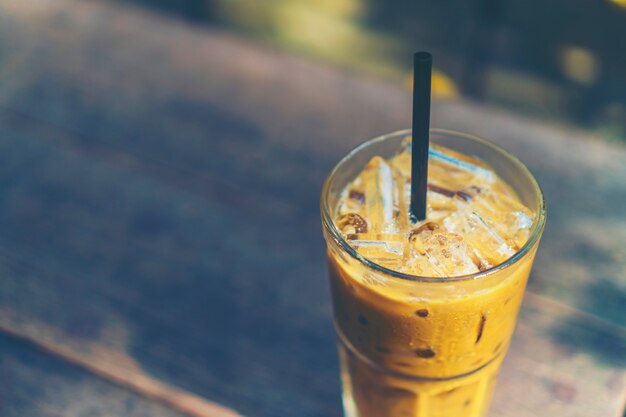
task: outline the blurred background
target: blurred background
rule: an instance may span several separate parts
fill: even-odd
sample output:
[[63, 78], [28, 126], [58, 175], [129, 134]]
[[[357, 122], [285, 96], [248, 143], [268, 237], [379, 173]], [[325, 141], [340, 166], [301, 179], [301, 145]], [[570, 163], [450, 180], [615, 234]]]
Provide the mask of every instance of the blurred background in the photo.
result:
[[215, 402], [250, 417], [337, 417], [341, 414], [338, 366], [319, 209], [321, 183], [338, 158], [364, 139], [409, 125], [412, 52], [427, 49], [435, 56], [433, 123], [495, 140], [527, 163], [545, 192], [550, 214], [506, 370], [501, 375], [492, 416], [622, 417], [626, 388], [626, 93], [626, 0], [473, 0], [457, 1], [353, 0], [0, 0], [0, 417], [146, 417], [234, 417], [217, 411]]
[[274, 47], [309, 56], [352, 70], [371, 74], [408, 86], [412, 51], [417, 48], [432, 51], [436, 58], [433, 88], [435, 96], [453, 99], [462, 96], [507, 108], [554, 123], [575, 125], [610, 139], [626, 140], [626, 43], [622, 42], [626, 17], [626, 0], [553, 0], [548, 3], [535, 0], [453, 0], [441, 2], [418, 2], [405, 0], [117, 0], [143, 5], [201, 24], [218, 25]]

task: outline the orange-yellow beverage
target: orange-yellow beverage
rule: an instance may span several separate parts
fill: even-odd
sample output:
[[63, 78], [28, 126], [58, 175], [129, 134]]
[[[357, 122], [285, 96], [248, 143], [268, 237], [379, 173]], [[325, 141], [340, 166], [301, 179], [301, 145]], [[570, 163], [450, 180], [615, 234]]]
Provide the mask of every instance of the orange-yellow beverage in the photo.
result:
[[540, 190], [528, 170], [514, 157], [483, 140], [461, 133], [432, 130], [429, 164], [429, 185], [426, 220], [416, 224], [410, 223], [408, 213], [410, 181], [410, 145], [403, 132], [372, 140], [358, 148], [340, 162], [326, 182], [322, 197], [322, 214], [327, 245], [331, 284], [342, 374], [344, 408], [347, 417], [481, 417], [488, 407], [498, 371], [508, 346], [545, 219], [545, 211]]

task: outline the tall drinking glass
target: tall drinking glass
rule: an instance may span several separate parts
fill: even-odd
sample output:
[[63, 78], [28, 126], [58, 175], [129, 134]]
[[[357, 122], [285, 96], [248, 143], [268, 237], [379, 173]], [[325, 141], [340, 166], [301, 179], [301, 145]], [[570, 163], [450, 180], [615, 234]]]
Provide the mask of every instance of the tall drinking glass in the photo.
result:
[[501, 264], [475, 274], [451, 277], [422, 277], [404, 274], [381, 266], [363, 257], [349, 245], [333, 222], [334, 214], [342, 190], [358, 175], [373, 156], [390, 158], [397, 153], [404, 138], [411, 135], [410, 131], [401, 131], [372, 139], [354, 149], [337, 164], [326, 179], [321, 196], [321, 214], [326, 244], [335, 323], [340, 360], [344, 410], [346, 417], [482, 417], [488, 408], [499, 369], [508, 347], [533, 261], [545, 223], [546, 210], [542, 193], [533, 175], [516, 157], [488, 141], [466, 133], [432, 129], [430, 142], [478, 158], [490, 166], [517, 194], [521, 202], [535, 213], [528, 240], [514, 255]]

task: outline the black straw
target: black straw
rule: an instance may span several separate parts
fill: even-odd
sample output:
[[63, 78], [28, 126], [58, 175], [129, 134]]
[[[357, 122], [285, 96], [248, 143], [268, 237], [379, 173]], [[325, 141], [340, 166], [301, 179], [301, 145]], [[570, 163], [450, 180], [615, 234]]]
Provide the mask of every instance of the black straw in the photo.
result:
[[416, 52], [414, 56], [413, 112], [412, 119], [412, 151], [411, 174], [411, 187], [410, 218], [413, 223], [425, 220], [426, 216], [426, 203], [428, 162], [431, 92], [432, 55], [427, 52]]

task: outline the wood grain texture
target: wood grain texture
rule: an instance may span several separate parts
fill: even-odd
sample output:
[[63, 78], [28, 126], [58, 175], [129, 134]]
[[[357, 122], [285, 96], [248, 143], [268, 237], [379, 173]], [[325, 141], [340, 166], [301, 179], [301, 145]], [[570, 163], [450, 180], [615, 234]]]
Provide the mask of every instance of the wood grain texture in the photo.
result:
[[189, 417], [184, 414], [176, 412], [118, 387], [64, 362], [53, 359], [27, 343], [10, 339], [7, 335], [0, 335], [0, 415], [7, 417], [35, 416], [40, 417], [95, 417], [116, 416], [139, 417]]
[[[626, 334], [620, 327], [605, 323], [596, 323], [598, 319], [558, 303], [530, 294], [520, 315], [520, 322], [501, 372], [490, 416], [516, 417], [559, 416], [585, 417], [598, 415], [619, 417], [625, 400], [626, 373], [622, 369], [626, 367]], [[120, 350], [110, 350], [87, 339], [67, 341], [67, 334], [34, 322], [22, 323], [7, 311], [1, 311], [0, 332], [37, 345], [44, 351], [113, 382], [133, 390], [186, 415], [205, 417], [235, 417], [237, 414], [150, 377], [137, 362]], [[32, 402], [43, 408], [51, 408], [47, 400], [34, 396]], [[98, 404], [103, 401], [98, 393], [84, 401]], [[335, 412], [330, 405], [320, 402], [319, 406], [331, 414]], [[37, 383], [16, 378], [19, 386]], [[0, 336], [0, 347], [9, 344], [5, 336]], [[72, 410], [80, 406], [69, 402], [65, 405]], [[295, 413], [299, 410], [296, 405], [285, 412]], [[318, 368], [330, 381], [333, 376]], [[295, 399], [307, 393], [292, 393]], [[246, 393], [240, 393], [241, 400], [246, 402]], [[249, 415], [266, 415], [257, 410]], [[70, 380], [76, 378], [71, 374], [64, 377]], [[128, 405], [139, 400], [128, 399]], [[191, 371], [183, 363], [182, 370]], [[5, 385], [13, 385], [4, 377]], [[12, 390], [8, 395], [15, 400]], [[10, 342], [19, 347], [20, 343]], [[0, 382], [0, 394], [3, 386]]]
[[600, 324], [596, 318], [540, 296], [527, 294], [519, 319], [518, 325], [500, 375], [490, 416], [499, 417], [573, 416], [581, 417], [606, 415], [620, 417], [626, 401], [626, 333], [622, 328], [606, 322]]
[[[45, 353], [90, 373], [91, 380], [97, 376], [117, 385], [120, 392], [120, 387], [128, 388], [136, 394], [125, 394], [128, 403], [137, 402], [138, 394], [145, 397], [138, 402], [149, 403], [148, 399], [155, 403], [169, 407], [171, 414], [183, 413], [184, 416], [199, 417], [241, 417], [236, 412], [162, 382], [146, 374], [132, 358], [117, 350], [110, 350], [100, 344], [85, 340], [68, 346], [65, 335], [52, 328], [32, 322], [19, 326], [14, 326], [15, 320], [3, 320], [3, 323], [12, 323], [13, 327], [0, 324], [0, 329], [4, 334], [0, 336], [0, 345], [8, 350], [6, 356], [10, 356], [9, 351], [18, 352], [21, 357], [24, 349], [28, 351], [36, 347], [41, 351], [39, 357]], [[38, 359], [41, 362], [54, 363], [54, 358]], [[18, 387], [26, 381], [16, 377]], [[87, 399], [98, 403], [97, 395]], [[4, 318], [12, 314], [7, 311], [2, 311]], [[6, 395], [14, 399], [13, 391]], [[75, 376], [65, 376], [69, 379], [76, 379]], [[37, 385], [36, 378], [30, 384]], [[6, 360], [13, 364], [12, 357]], [[7, 386], [15, 384], [5, 381]], [[13, 342], [7, 338], [13, 336]], [[36, 397], [32, 402], [37, 403]], [[104, 413], [100, 410], [98, 415]]]
[[[24, 5], [3, 1], [0, 46], [6, 51], [0, 77], [11, 81], [0, 86], [0, 106], [51, 123], [82, 138], [66, 145], [99, 155], [115, 153], [127, 163], [170, 169], [161, 178], [178, 181], [191, 191], [217, 195], [240, 206], [279, 212], [309, 220], [307, 232], [317, 230], [315, 190], [331, 164], [353, 146], [370, 137], [409, 126], [410, 93], [393, 86], [254, 47], [210, 29], [192, 28], [180, 22], [109, 4], [74, 5], [72, 1], [53, 2], [40, 0]], [[621, 243], [626, 237], [626, 221], [623, 214], [626, 203], [626, 150], [623, 145], [606, 143], [579, 132], [555, 126], [550, 127], [491, 109], [460, 102], [434, 102], [432, 126], [461, 129], [488, 137], [515, 153], [535, 172], [544, 189], [549, 206], [549, 220], [530, 290], [550, 296], [623, 325], [621, 304], [626, 298], [626, 249]]]
[[[109, 377], [145, 393], [146, 380], [164, 384], [165, 392], [182, 392], [226, 405], [247, 416], [339, 416], [338, 376], [318, 210], [319, 191], [324, 175], [338, 158], [363, 139], [408, 126], [409, 91], [261, 48], [214, 30], [196, 27], [115, 3], [62, 0], [5, 1], [0, 1], [0, 171], [0, 327], [94, 371], [111, 366]], [[547, 126], [468, 103], [434, 102], [433, 125], [471, 131], [493, 139], [521, 157], [538, 176], [549, 202], [549, 219], [531, 283], [528, 301], [496, 395], [493, 416], [620, 416], [626, 390], [624, 381], [626, 266], [624, 208], [626, 204], [626, 149], [561, 128]], [[147, 378], [138, 384], [128, 383], [134, 378]]]

